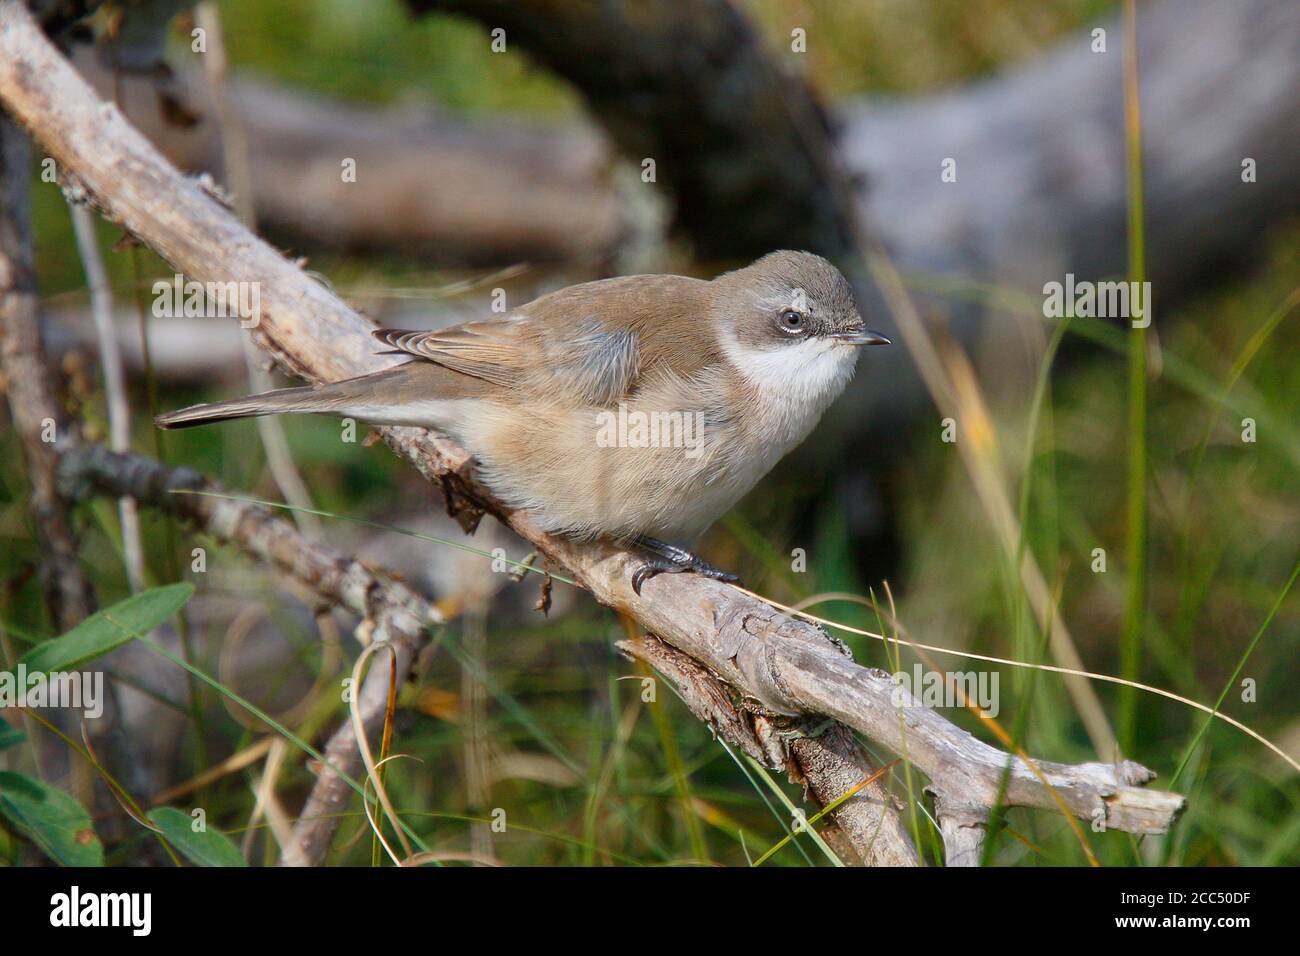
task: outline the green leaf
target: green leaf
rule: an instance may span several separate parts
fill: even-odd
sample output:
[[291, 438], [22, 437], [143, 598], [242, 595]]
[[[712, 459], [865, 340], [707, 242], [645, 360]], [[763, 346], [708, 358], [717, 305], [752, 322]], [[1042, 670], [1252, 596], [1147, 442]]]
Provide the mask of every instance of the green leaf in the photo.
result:
[[193, 830], [191, 816], [174, 807], [161, 807], [148, 813], [148, 819], [161, 829], [167, 840], [174, 845], [179, 852], [194, 864], [209, 867], [244, 867], [246, 864], [238, 848], [223, 832], [210, 828], [198, 833]]
[[189, 583], [178, 583], [155, 588], [139, 593], [93, 615], [62, 636], [46, 642], [29, 651], [21, 660], [29, 672], [44, 672], [70, 670], [80, 664], [104, 654], [152, 630], [179, 611], [194, 593], [194, 586]]
[[69, 795], [38, 780], [13, 772], [0, 772], [0, 814], [8, 820], [17, 831], [31, 840], [54, 861], [65, 866], [103, 866], [103, 847], [84, 808]]
[[0, 717], [0, 750], [9, 748], [23, 742], [26, 738], [24, 733], [12, 727]]

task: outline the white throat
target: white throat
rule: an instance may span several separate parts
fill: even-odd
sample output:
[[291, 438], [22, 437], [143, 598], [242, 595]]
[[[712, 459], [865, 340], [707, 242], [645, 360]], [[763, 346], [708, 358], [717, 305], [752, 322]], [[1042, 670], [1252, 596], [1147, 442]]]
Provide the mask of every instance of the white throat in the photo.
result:
[[786, 403], [794, 414], [812, 414], [815, 420], [843, 390], [852, 376], [857, 356], [857, 348], [825, 338], [815, 338], [769, 350], [750, 347], [740, 343], [730, 329], [721, 332], [720, 339], [724, 353], [740, 373], [768, 399]]
[[814, 339], [771, 350], [743, 346], [729, 330], [720, 336], [724, 354], [757, 393], [747, 418], [761, 453], [753, 455], [749, 464], [756, 472], [755, 481], [782, 457], [806, 438], [816, 425], [827, 408], [842, 391], [853, 374], [857, 349], [825, 339]]

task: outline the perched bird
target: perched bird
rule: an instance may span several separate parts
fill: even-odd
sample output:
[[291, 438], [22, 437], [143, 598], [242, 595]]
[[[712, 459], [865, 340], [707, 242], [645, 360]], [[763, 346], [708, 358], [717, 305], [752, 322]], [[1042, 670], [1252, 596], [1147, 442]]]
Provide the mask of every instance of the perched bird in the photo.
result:
[[548, 531], [586, 538], [602, 536], [640, 547], [652, 557], [632, 577], [637, 592], [648, 576], [667, 571], [692, 571], [724, 580], [736, 578], [707, 564], [686, 548], [810, 432], [853, 375], [859, 345], [889, 344], [887, 338], [864, 327], [847, 280], [828, 260], [806, 252], [776, 251], [745, 267], [708, 281], [673, 275], [641, 275], [582, 283], [543, 296], [500, 318], [431, 331], [378, 330], [373, 334], [390, 349], [415, 361], [340, 382], [288, 389], [175, 411], [158, 417], [160, 427], [174, 428], [252, 416], [293, 412], [325, 413], [375, 424], [430, 427], [455, 439], [476, 457], [481, 479], [503, 503], [530, 512]]

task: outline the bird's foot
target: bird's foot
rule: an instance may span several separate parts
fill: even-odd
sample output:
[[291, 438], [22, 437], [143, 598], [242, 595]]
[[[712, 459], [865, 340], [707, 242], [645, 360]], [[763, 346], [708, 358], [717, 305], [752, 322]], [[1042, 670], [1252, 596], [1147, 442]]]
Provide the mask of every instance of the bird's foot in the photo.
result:
[[736, 575], [713, 566], [686, 549], [646, 536], [638, 536], [633, 543], [654, 556], [645, 562], [634, 572], [631, 582], [634, 592], [639, 595], [645, 581], [658, 574], [690, 572], [721, 582], [740, 584], [740, 578]]

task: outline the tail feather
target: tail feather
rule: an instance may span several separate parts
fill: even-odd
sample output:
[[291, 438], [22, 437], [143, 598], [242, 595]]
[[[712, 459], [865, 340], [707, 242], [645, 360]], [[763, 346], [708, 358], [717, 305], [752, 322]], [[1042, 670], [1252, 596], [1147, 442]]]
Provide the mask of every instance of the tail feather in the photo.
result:
[[154, 423], [164, 429], [182, 428], [249, 417], [292, 412], [331, 412], [339, 404], [328, 388], [306, 386], [280, 389], [256, 395], [219, 402], [192, 406], [157, 416]]
[[458, 399], [477, 397], [496, 386], [425, 361], [413, 361], [364, 375], [327, 384], [282, 389], [226, 401], [189, 407], [158, 416], [155, 421], [159, 427], [171, 429], [249, 417], [286, 413], [322, 413], [354, 418], [371, 424], [441, 427]]

